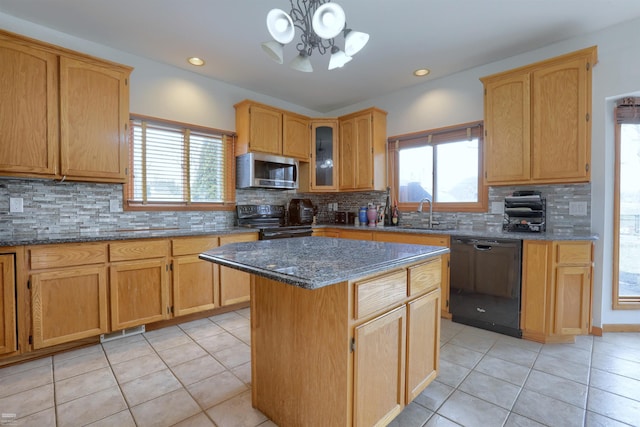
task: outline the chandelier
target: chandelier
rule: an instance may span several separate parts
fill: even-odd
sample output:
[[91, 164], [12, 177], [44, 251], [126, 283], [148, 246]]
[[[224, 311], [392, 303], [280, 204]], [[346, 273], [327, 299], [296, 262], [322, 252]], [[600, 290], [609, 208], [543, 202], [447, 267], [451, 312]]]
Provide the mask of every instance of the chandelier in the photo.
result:
[[[296, 28], [301, 31], [300, 39], [295, 46], [299, 54], [291, 61], [290, 66], [298, 71], [313, 72], [310, 57], [316, 49], [320, 55], [331, 53], [328, 69], [330, 70], [341, 67], [350, 61], [354, 55], [365, 46], [369, 38], [368, 34], [352, 30], [347, 28], [344, 10], [338, 4], [332, 3], [328, 0], [294, 0], [290, 0], [291, 10], [289, 14], [280, 9], [272, 9], [267, 15], [266, 21], [268, 30], [274, 40], [262, 43], [263, 50], [277, 63], [282, 64], [284, 59], [284, 46], [293, 40]], [[344, 51], [336, 45], [336, 37], [342, 33], [344, 40]]]

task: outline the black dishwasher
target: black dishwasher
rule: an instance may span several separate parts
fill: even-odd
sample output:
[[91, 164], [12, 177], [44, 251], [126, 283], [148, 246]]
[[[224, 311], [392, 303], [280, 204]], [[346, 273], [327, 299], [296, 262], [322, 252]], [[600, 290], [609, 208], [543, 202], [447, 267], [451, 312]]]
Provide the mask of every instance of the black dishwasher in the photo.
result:
[[514, 239], [487, 239], [472, 237], [452, 237], [450, 263], [450, 308], [453, 321], [517, 337], [522, 337], [520, 324], [521, 270], [522, 241]]

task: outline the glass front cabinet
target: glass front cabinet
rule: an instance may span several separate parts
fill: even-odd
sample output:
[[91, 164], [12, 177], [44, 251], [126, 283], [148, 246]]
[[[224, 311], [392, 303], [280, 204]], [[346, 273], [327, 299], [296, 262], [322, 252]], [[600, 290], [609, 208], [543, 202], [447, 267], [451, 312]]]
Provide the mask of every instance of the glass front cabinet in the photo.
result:
[[310, 166], [311, 190], [320, 191], [337, 190], [338, 186], [337, 179], [337, 165], [338, 163], [336, 138], [338, 125], [338, 121], [334, 119], [327, 119], [325, 120], [312, 120], [312, 156]]

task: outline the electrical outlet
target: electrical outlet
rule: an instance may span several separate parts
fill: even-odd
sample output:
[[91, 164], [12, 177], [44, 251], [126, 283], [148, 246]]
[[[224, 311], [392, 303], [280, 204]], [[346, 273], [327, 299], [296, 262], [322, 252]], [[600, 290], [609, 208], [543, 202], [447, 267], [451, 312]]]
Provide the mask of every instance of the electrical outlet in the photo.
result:
[[587, 214], [587, 202], [569, 202], [569, 214], [573, 216], [586, 216]]
[[491, 213], [494, 214], [502, 214], [504, 211], [504, 202], [492, 202], [491, 205]]
[[22, 213], [23, 211], [23, 198], [10, 198], [10, 212], [13, 213]]
[[115, 199], [114, 200], [110, 200], [110, 212], [112, 213], [116, 212], [120, 212], [119, 200]]

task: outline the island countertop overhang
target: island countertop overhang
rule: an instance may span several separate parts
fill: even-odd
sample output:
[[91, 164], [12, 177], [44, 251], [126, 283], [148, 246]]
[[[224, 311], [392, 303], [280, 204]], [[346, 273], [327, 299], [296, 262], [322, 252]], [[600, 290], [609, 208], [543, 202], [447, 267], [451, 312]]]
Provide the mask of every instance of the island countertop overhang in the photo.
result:
[[306, 289], [315, 289], [405, 266], [448, 253], [448, 247], [367, 241], [320, 237], [298, 237], [300, 238], [268, 240], [234, 243], [215, 248], [200, 254], [201, 259]]

